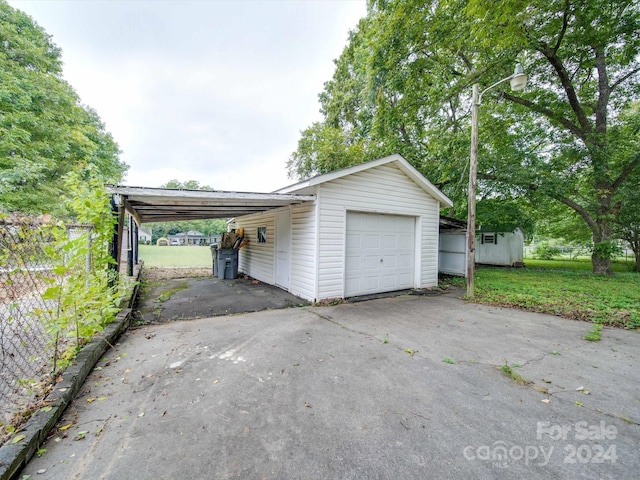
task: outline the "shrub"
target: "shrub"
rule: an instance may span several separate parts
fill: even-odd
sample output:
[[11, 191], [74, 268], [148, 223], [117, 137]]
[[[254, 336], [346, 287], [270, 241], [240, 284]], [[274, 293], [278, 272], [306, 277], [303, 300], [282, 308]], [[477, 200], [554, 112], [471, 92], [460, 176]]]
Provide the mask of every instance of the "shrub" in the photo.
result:
[[534, 252], [534, 257], [543, 260], [550, 260], [558, 257], [562, 255], [561, 249], [555, 246], [552, 246], [545, 242], [546, 243], [541, 243], [536, 246]]

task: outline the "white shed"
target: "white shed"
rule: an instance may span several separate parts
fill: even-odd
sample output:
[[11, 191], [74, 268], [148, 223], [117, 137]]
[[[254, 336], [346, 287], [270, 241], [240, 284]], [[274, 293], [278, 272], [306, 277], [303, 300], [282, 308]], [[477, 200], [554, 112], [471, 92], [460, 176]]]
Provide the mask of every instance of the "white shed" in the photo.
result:
[[484, 227], [476, 233], [476, 263], [480, 264], [504, 266], [523, 266], [524, 239], [524, 234], [520, 228], [516, 227], [507, 229], [503, 228], [488, 228]]
[[243, 229], [250, 243], [240, 251], [239, 270], [263, 282], [277, 285], [300, 297], [310, 300], [341, 298], [406, 289], [436, 286], [438, 281], [439, 211], [442, 207], [452, 206], [452, 202], [399, 154], [387, 157], [315, 177], [274, 192], [280, 194], [301, 194], [314, 196], [314, 200], [235, 218], [235, 227]]
[[[483, 227], [476, 232], [475, 257], [476, 264], [523, 267], [524, 249], [524, 234], [519, 227]], [[447, 274], [465, 276], [467, 263], [467, 245], [466, 222], [441, 216], [440, 223], [440, 241], [439, 245], [440, 253], [440, 272]]]

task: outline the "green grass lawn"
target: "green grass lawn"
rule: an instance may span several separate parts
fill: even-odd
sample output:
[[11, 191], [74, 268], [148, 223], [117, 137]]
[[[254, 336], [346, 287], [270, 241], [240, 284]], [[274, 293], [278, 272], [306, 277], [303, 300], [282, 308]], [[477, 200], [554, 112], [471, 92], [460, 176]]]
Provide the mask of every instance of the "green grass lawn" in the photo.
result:
[[[616, 262], [613, 269], [617, 272], [612, 276], [597, 276], [590, 273], [591, 266], [589, 261], [550, 260], [546, 261], [526, 259], [526, 268], [479, 267], [476, 271], [476, 301], [480, 303], [518, 308], [563, 316], [569, 318], [629, 328], [640, 328], [640, 274], [630, 272], [629, 266], [623, 263]], [[460, 277], [451, 282], [464, 288], [465, 279]]]
[[[592, 272], [592, 265], [590, 257], [579, 257], [575, 259], [561, 258], [549, 260], [542, 260], [530, 258], [526, 258], [524, 262], [527, 267], [536, 268], [542, 268], [558, 270], [579, 270], [588, 272]], [[635, 263], [631, 260], [622, 260], [614, 260], [611, 262], [613, 272], [631, 272]]]
[[168, 246], [140, 245], [139, 254], [145, 265], [151, 267], [212, 267], [212, 257], [210, 247], [206, 246]]

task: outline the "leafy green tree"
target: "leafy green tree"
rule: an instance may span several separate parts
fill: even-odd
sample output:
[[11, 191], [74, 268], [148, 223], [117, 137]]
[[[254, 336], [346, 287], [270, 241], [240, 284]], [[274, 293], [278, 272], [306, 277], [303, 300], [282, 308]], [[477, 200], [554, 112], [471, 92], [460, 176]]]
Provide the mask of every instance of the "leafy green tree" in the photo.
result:
[[173, 189], [196, 190], [213, 190], [213, 188], [207, 185], [200, 185], [199, 181], [193, 180], [188, 180], [184, 182], [180, 182], [179, 180], [173, 179], [160, 186], [162, 188]]
[[287, 164], [290, 177], [306, 178], [314, 175], [327, 173], [334, 170], [361, 163], [367, 159], [366, 152], [363, 142], [359, 140], [351, 141], [342, 129], [325, 123], [316, 123], [302, 132], [297, 151], [293, 153]]
[[[480, 197], [526, 198], [534, 205], [549, 205], [548, 198], [576, 214], [589, 229], [593, 246], [592, 264], [595, 273], [610, 273], [610, 255], [619, 193], [640, 164], [640, 158], [629, 153], [629, 139], [615, 137], [615, 127], [628, 121], [621, 112], [640, 95], [637, 78], [640, 71], [640, 6], [631, 0], [611, 2], [600, 0], [533, 0], [526, 2], [475, 0], [376, 0], [370, 3], [368, 14], [351, 34], [347, 47], [336, 63], [336, 72], [320, 97], [325, 124], [341, 129], [351, 143], [360, 141], [369, 157], [392, 152], [400, 153], [460, 205], [464, 205], [469, 145], [469, 96], [473, 82], [486, 87], [509, 75], [518, 59], [530, 76], [529, 88], [517, 94], [498, 88], [486, 94], [480, 112], [479, 191]], [[305, 175], [322, 156], [299, 149], [290, 159], [289, 171]]]
[[0, 0], [0, 204], [2, 209], [10, 211], [61, 213], [65, 211], [62, 177], [70, 172], [82, 170], [85, 166], [94, 165], [102, 181], [117, 183], [128, 167], [118, 159], [119, 149], [94, 110], [82, 105], [74, 90], [62, 77], [61, 50], [53, 43], [51, 37], [27, 15]]

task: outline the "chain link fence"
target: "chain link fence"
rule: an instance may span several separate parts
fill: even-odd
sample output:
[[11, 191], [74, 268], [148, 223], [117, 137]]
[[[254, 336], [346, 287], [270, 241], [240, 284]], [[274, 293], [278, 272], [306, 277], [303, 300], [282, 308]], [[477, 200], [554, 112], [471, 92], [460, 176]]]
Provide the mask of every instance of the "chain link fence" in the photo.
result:
[[[2, 423], [7, 424], [14, 414], [27, 407], [52, 373], [54, 355], [59, 353], [61, 345], [56, 350], [46, 326], [57, 314], [58, 306], [55, 299], [48, 299], [45, 293], [50, 286], [64, 282], [64, 274], [56, 267], [64, 261], [65, 251], [57, 246], [56, 239], [65, 238], [72, 240], [90, 232], [90, 226], [63, 226], [50, 224], [31, 218], [14, 216], [0, 219], [0, 410], [3, 414]], [[90, 258], [86, 268], [90, 268]]]

